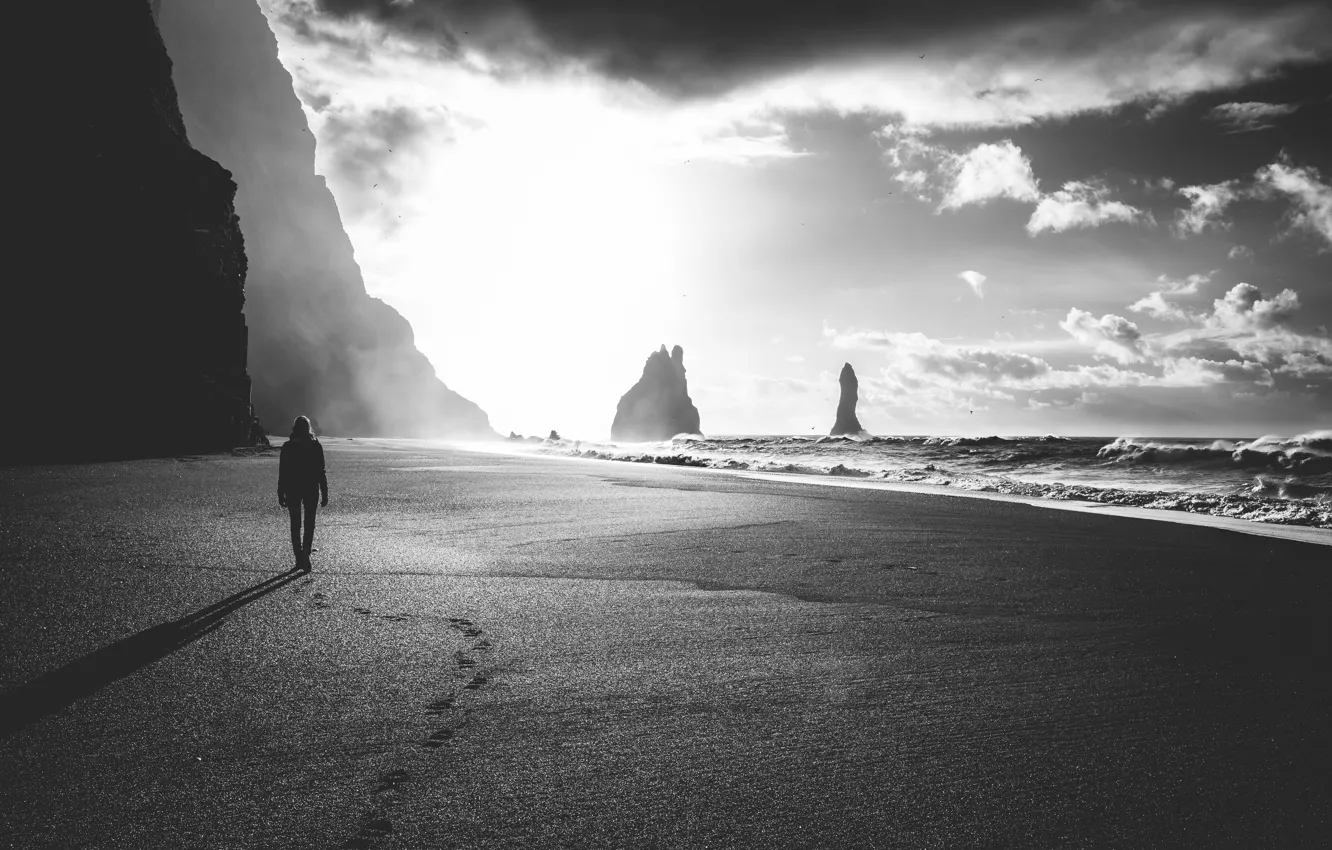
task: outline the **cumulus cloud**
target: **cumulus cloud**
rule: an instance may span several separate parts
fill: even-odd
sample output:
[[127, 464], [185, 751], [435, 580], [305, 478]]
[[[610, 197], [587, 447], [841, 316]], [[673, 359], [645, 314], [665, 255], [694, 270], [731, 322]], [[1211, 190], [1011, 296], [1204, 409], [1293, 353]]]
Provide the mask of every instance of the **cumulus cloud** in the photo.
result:
[[1109, 190], [1102, 182], [1069, 181], [1059, 190], [1041, 198], [1026, 226], [1027, 231], [1033, 236], [1044, 231], [1062, 232], [1070, 229], [1092, 227], [1109, 222], [1120, 222], [1131, 223], [1153, 220], [1150, 213], [1119, 201], [1108, 200]]
[[1209, 327], [1236, 329], [1257, 329], [1273, 327], [1286, 321], [1300, 308], [1297, 292], [1286, 288], [1270, 299], [1264, 298], [1263, 294], [1257, 287], [1247, 283], [1238, 283], [1221, 298], [1215, 300], [1213, 313], [1204, 320]]
[[1067, 315], [1058, 326], [1084, 345], [1092, 348], [1101, 354], [1112, 357], [1123, 363], [1141, 362], [1147, 358], [1139, 329], [1132, 321], [1113, 314], [1106, 314], [1098, 319], [1088, 312], [1072, 307]]
[[1209, 113], [1210, 118], [1222, 124], [1230, 133], [1250, 132], [1272, 128], [1274, 119], [1291, 114], [1298, 108], [1298, 104], [1277, 104], [1261, 102], [1229, 102], [1214, 107]]
[[1214, 301], [1210, 312], [1193, 313], [1187, 316], [1193, 327], [1155, 338], [1152, 343], [1164, 356], [1174, 358], [1191, 358], [1213, 362], [1227, 362], [1235, 360], [1260, 364], [1272, 373], [1308, 378], [1332, 374], [1332, 340], [1322, 335], [1303, 334], [1292, 329], [1291, 322], [1301, 305], [1297, 293], [1287, 288], [1268, 298], [1252, 284], [1239, 283]]
[[973, 270], [967, 270], [959, 273], [957, 277], [965, 281], [971, 288], [978, 297], [984, 298], [982, 287], [987, 278], [984, 274]]
[[1040, 194], [1030, 161], [1017, 145], [1008, 140], [978, 145], [960, 154], [927, 141], [930, 132], [924, 127], [898, 124], [885, 126], [876, 134], [885, 144], [884, 159], [896, 169], [894, 177], [924, 201], [939, 196], [939, 210], [956, 209], [969, 204], [984, 204], [991, 200], [1005, 198], [1021, 201], [1036, 201]]
[[1274, 192], [1284, 194], [1293, 202], [1296, 208], [1292, 216], [1293, 224], [1321, 236], [1332, 246], [1332, 185], [1323, 182], [1319, 171], [1312, 167], [1297, 167], [1282, 159], [1257, 171], [1258, 191], [1265, 193]]
[[1177, 211], [1174, 232], [1180, 237], [1201, 233], [1209, 227], [1224, 229], [1229, 227], [1229, 223], [1222, 218], [1225, 209], [1236, 199], [1242, 197], [1243, 193], [1238, 187], [1238, 181], [1228, 181], [1217, 184], [1187, 186], [1179, 188], [1178, 193], [1189, 199], [1190, 204], [1189, 208]]
[[982, 144], [959, 156], [952, 164], [951, 185], [942, 202], [941, 208], [955, 209], [968, 204], [982, 204], [991, 199], [1006, 198], [1022, 201], [1035, 201], [1039, 194], [1030, 162], [1011, 141], [1005, 140], [996, 144]]
[[1026, 226], [1031, 236], [1046, 231], [1059, 232], [1075, 228], [1095, 227], [1108, 222], [1153, 222], [1152, 213], [1109, 198], [1111, 190], [1102, 180], [1070, 181], [1054, 193], [1042, 194], [1029, 158], [1010, 140], [981, 144], [959, 153], [928, 141], [931, 131], [923, 127], [899, 124], [886, 126], [876, 134], [886, 144], [884, 155], [900, 183], [923, 201], [938, 201], [937, 213], [1003, 198], [1021, 202], [1036, 202], [1036, 207]]
[[1238, 244], [1230, 248], [1227, 255], [1230, 260], [1245, 260], [1252, 259], [1254, 255], [1253, 250], [1244, 245]]

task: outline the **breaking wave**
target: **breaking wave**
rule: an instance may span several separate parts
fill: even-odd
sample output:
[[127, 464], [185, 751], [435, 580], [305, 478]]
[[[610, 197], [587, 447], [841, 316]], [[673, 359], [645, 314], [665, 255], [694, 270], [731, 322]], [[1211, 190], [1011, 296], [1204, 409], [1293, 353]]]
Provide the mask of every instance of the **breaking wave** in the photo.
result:
[[1290, 437], [1265, 436], [1254, 439], [1069, 438], [1053, 435], [1022, 437], [879, 436], [819, 437], [793, 435], [716, 437], [682, 435], [657, 443], [620, 444], [567, 440], [532, 440], [528, 450], [623, 462], [841, 477], [920, 484], [1049, 499], [1067, 499], [1242, 518], [1255, 521], [1332, 528], [1332, 430], [1319, 430]]

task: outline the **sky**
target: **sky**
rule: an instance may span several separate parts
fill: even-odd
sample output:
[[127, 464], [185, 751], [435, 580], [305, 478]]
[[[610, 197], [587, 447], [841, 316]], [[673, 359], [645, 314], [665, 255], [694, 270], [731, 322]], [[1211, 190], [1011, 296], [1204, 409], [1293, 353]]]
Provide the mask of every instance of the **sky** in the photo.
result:
[[1332, 426], [1332, 13], [1326, 3], [902, 2], [707, 0], [260, 0], [318, 142], [316, 169], [328, 178], [371, 293], [403, 312], [442, 380], [487, 411], [496, 430], [604, 439], [619, 401], [656, 347], [680, 345], [705, 434], [825, 433], [832, 425], [844, 361], [860, 376], [859, 420], [873, 434], [1024, 434], [1190, 436], [1288, 435]]

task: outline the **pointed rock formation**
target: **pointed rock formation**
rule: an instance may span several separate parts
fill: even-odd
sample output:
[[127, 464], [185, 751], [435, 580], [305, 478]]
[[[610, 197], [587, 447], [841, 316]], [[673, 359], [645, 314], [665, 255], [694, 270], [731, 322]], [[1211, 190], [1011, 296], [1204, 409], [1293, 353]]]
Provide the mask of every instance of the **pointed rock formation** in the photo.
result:
[[217, 450], [247, 444], [261, 435], [251, 410], [244, 303], [247, 259], [233, 204], [236, 185], [227, 169], [192, 146], [179, 110], [170, 61], [148, 0], [36, 5], [29, 10], [51, 18], [38, 30], [59, 35], [60, 65], [17, 97], [12, 163], [9, 206], [18, 212], [7, 242], [9, 278], [0, 325], [0, 353], [6, 368], [6, 414], [0, 418], [0, 456], [23, 460], [127, 457]]
[[635, 442], [665, 440], [682, 433], [700, 434], [700, 416], [688, 394], [682, 348], [678, 345], [668, 354], [664, 345], [648, 357], [641, 378], [619, 401], [611, 430], [611, 439], [620, 441]]
[[255, 407], [268, 422], [286, 423], [299, 414], [311, 414], [320, 434], [426, 437], [498, 437], [481, 408], [446, 387], [416, 346], [409, 322], [389, 305], [368, 295], [334, 199], [323, 178], [315, 173], [315, 143], [289, 74], [279, 61], [276, 40], [255, 0], [167, 0], [162, 11], [163, 35], [176, 63], [181, 110], [196, 145], [231, 168], [240, 187], [235, 199], [249, 254], [250, 340]]
[[859, 436], [866, 433], [859, 422], [856, 413], [858, 398], [858, 380], [851, 365], [845, 362], [839, 376], [840, 394], [835, 423], [830, 432], [829, 436]]

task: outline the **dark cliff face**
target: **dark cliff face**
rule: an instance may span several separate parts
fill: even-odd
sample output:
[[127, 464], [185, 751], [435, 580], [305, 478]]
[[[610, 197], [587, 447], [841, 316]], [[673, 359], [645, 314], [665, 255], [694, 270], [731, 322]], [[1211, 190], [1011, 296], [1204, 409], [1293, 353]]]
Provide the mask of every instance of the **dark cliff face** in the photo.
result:
[[668, 439], [680, 433], [700, 434], [700, 419], [699, 414], [688, 394], [682, 348], [678, 345], [668, 354], [664, 345], [648, 357], [641, 379], [620, 399], [610, 433], [613, 440], [636, 442]]
[[178, 108], [170, 62], [147, 0], [121, 0], [59, 8], [60, 74], [23, 104], [21, 122], [33, 139], [15, 162], [21, 169], [11, 198], [23, 221], [11, 231], [10, 286], [0, 332], [8, 377], [0, 455], [36, 459], [125, 457], [221, 449], [249, 442], [253, 432], [246, 362], [245, 285], [246, 255], [232, 200], [237, 189], [228, 170], [192, 147]]
[[495, 437], [485, 413], [439, 381], [431, 364], [415, 347], [411, 325], [394, 309], [368, 294], [333, 197], [314, 169], [315, 144], [289, 75], [278, 60], [276, 40], [254, 0], [164, 0], [161, 16], [164, 36], [174, 58], [182, 112], [195, 144], [233, 169], [239, 188], [236, 199], [250, 262], [249, 281], [250, 358], [256, 411], [277, 429], [300, 414], [311, 415], [321, 433], [348, 435]]
[[840, 394], [835, 423], [830, 432], [830, 436], [857, 436], [865, 433], [858, 420], [856, 413], [858, 398], [858, 380], [851, 365], [845, 362], [839, 376]]

